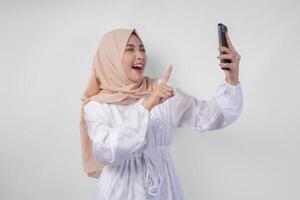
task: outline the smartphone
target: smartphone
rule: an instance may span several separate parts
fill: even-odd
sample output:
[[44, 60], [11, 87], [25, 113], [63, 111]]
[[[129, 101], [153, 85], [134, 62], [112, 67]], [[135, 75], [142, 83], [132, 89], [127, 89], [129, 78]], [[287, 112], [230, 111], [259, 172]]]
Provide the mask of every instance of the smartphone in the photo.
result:
[[[228, 31], [226, 26], [224, 24], [220, 23], [217, 25], [218, 29], [218, 34], [219, 42], [219, 46], [223, 46], [228, 48], [228, 45], [226, 39], [225, 32], [227, 32]], [[221, 63], [231, 63], [231, 60], [229, 59], [221, 59]], [[230, 68], [224, 67], [221, 68], [224, 70], [230, 70]], [[226, 54], [225, 52], [221, 52], [221, 54]]]

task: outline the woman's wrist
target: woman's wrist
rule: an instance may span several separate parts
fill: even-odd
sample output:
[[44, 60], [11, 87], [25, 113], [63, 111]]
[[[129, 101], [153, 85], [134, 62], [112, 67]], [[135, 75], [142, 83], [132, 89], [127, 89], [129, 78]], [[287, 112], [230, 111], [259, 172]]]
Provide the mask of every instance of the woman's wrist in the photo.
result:
[[225, 79], [225, 80], [228, 84], [236, 86], [237, 85], [240, 83], [239, 80], [231, 80]]
[[150, 98], [148, 98], [144, 100], [142, 104], [148, 111], [151, 111], [154, 106], [153, 107], [153, 103], [148, 99]]

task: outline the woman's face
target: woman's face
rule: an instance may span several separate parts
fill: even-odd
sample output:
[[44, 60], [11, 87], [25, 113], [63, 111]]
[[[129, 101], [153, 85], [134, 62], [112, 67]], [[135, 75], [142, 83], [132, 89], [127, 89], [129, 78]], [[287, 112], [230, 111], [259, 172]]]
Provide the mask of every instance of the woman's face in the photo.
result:
[[[138, 82], [142, 80], [143, 78], [143, 74], [147, 59], [147, 58], [143, 44], [137, 36], [133, 34], [132, 33], [127, 43], [123, 56], [122, 60], [122, 64], [124, 71], [127, 76], [128, 79], [134, 82]], [[135, 64], [141, 64], [138, 66], [136, 66], [136, 69], [133, 68]], [[140, 68], [137, 67], [142, 67]]]

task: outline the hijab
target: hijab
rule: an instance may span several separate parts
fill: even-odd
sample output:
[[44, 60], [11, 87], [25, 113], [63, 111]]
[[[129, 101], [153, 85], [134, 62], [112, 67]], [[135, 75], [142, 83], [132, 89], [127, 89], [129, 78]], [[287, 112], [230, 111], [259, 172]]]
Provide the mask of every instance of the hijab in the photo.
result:
[[90, 79], [84, 91], [80, 108], [80, 124], [79, 122], [80, 129], [82, 157], [82, 165], [85, 173], [91, 177], [98, 178], [104, 165], [96, 161], [93, 154], [92, 145], [89, 137], [86, 123], [84, 117], [84, 105], [91, 100], [103, 103], [125, 105], [134, 103], [145, 95], [151, 94], [159, 80], [144, 76], [140, 82], [134, 82], [128, 79], [123, 69], [122, 63], [122, 59], [126, 46], [131, 34], [135, 33], [140, 40], [142, 41], [135, 28], [130, 29], [116, 29], [109, 32], [103, 36], [94, 56], [93, 61]]

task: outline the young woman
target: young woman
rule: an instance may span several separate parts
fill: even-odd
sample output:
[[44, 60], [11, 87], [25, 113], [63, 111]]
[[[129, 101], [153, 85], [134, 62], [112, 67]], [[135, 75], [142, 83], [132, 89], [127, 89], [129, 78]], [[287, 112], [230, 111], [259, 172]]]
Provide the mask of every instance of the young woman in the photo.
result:
[[136, 29], [116, 29], [104, 35], [94, 57], [91, 78], [84, 93], [81, 106], [80, 126], [82, 145], [83, 167], [88, 176], [99, 178], [97, 189], [95, 193], [95, 200], [117, 200], [122, 199], [137, 200], [150, 199], [167, 200], [184, 199], [182, 188], [171, 158], [170, 147], [175, 129], [179, 127], [188, 127], [199, 132], [220, 129], [225, 127], [237, 120], [240, 115], [243, 105], [243, 98], [241, 86], [238, 78], [240, 56], [234, 49], [227, 34], [226, 36], [230, 48], [220, 47], [219, 50], [228, 53], [217, 57], [221, 59], [231, 59], [232, 63], [220, 64], [220, 67], [229, 67], [230, 71], [225, 71], [226, 77], [213, 97], [208, 101], [198, 99], [184, 92], [179, 88], [168, 83], [172, 68], [171, 64], [162, 79], [153, 79], [143, 74], [147, 61], [145, 48]]

